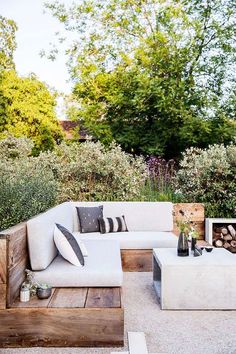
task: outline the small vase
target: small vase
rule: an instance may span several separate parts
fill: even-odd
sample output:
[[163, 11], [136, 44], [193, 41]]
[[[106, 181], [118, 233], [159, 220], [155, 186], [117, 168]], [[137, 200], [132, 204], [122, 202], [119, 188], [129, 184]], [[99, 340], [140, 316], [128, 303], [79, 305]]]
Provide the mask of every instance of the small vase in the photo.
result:
[[189, 249], [188, 240], [186, 234], [183, 232], [181, 232], [179, 236], [177, 250], [177, 255], [181, 257], [189, 256]]
[[197, 240], [197, 238], [192, 237], [191, 240], [191, 250], [194, 251], [196, 246]]

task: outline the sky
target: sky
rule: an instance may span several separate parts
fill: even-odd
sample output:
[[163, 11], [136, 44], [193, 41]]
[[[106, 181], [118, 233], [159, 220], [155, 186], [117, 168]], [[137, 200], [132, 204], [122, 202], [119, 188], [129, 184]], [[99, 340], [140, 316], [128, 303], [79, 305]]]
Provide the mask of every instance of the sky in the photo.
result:
[[[53, 62], [45, 58], [41, 58], [39, 54], [42, 49], [46, 50], [50, 48], [49, 44], [54, 41], [54, 33], [63, 29], [60, 23], [48, 13], [44, 14], [44, 9], [43, 4], [46, 0], [0, 0], [0, 13], [1, 15], [14, 20], [17, 24], [18, 30], [16, 34], [17, 48], [14, 55], [14, 61], [16, 65], [16, 69], [19, 75], [24, 76], [34, 72], [40, 80], [45, 82], [50, 86], [63, 93], [70, 93], [71, 89], [71, 83], [69, 82], [69, 76], [66, 65], [66, 58], [63, 52], [63, 47], [61, 48], [59, 57]], [[68, 4], [72, 3], [72, 0], [63, 0], [63, 2]]]

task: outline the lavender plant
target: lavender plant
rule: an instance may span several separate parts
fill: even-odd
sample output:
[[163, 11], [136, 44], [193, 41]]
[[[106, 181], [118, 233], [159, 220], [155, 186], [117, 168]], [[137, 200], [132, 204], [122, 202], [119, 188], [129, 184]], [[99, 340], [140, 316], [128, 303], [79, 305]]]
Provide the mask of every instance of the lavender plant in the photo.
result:
[[146, 184], [147, 199], [152, 200], [170, 200], [175, 201], [177, 197], [174, 191], [174, 180], [176, 172], [176, 162], [172, 159], [168, 161], [160, 157], [150, 156], [147, 161], [147, 165], [148, 177]]

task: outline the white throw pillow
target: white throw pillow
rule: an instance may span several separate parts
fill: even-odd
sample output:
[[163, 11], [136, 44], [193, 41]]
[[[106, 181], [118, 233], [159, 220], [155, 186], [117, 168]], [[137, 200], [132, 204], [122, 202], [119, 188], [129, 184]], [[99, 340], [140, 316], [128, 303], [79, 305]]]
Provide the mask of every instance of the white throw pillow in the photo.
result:
[[66, 228], [59, 224], [55, 224], [54, 235], [54, 241], [58, 250], [62, 256], [64, 258], [72, 264], [76, 266], [80, 267], [84, 266], [84, 256], [88, 256], [87, 250], [84, 244], [80, 241], [78, 242], [75, 238]]

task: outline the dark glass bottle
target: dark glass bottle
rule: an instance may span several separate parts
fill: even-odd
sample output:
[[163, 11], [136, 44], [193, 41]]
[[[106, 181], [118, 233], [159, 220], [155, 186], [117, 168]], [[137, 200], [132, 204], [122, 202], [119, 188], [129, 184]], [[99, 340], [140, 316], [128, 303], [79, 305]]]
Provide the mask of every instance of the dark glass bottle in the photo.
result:
[[177, 255], [182, 257], [189, 256], [189, 249], [188, 240], [186, 234], [183, 232], [181, 232], [179, 236], [177, 248]]
[[192, 236], [191, 243], [191, 250], [194, 251], [196, 246], [197, 240], [197, 238], [193, 237]]

